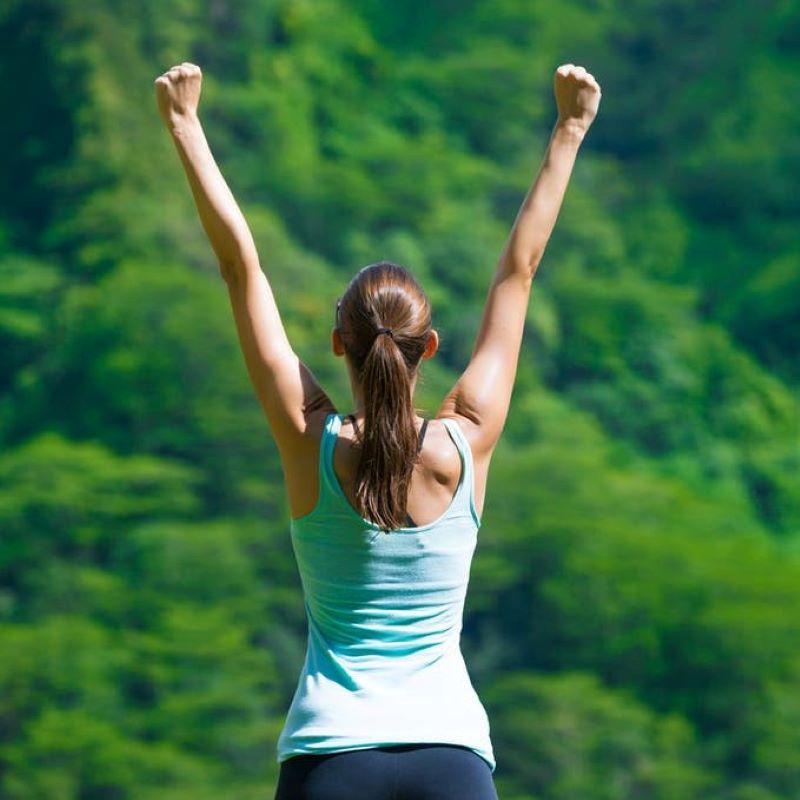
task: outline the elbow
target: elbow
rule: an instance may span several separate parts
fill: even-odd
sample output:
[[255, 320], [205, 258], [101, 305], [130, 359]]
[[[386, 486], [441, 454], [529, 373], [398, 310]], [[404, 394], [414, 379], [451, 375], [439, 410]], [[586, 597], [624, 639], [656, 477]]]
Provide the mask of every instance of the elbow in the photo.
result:
[[216, 251], [221, 277], [230, 285], [242, 283], [248, 276], [260, 273], [261, 271], [258, 255], [254, 247], [245, 242], [240, 246], [227, 247], [224, 252]]
[[536, 252], [532, 255], [528, 254], [512, 253], [505, 260], [506, 269], [510, 273], [518, 276], [528, 281], [532, 281], [537, 270], [542, 257], [542, 253]]
[[543, 255], [543, 253], [537, 253], [528, 260], [528, 265], [529, 279], [532, 281], [537, 271]]
[[235, 259], [226, 259], [220, 258], [218, 262], [220, 274], [222, 278], [229, 287], [233, 287], [237, 285], [241, 282], [242, 274], [242, 269]]

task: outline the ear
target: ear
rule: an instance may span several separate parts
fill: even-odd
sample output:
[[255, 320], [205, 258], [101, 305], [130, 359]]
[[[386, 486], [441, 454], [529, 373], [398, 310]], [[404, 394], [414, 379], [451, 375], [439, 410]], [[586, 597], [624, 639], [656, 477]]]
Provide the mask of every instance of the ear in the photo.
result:
[[438, 333], [435, 329], [431, 329], [428, 335], [428, 339], [425, 350], [422, 355], [422, 359], [430, 359], [438, 351], [439, 343], [439, 338]]
[[332, 328], [331, 339], [332, 350], [335, 356], [340, 357], [344, 356], [345, 351], [341, 336], [338, 328]]

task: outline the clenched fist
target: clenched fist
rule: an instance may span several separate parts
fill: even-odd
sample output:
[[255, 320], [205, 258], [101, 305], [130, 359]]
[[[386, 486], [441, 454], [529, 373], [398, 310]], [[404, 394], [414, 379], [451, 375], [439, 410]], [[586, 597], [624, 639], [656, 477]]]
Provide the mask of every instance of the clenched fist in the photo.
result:
[[154, 83], [160, 115], [166, 124], [171, 127], [184, 119], [196, 116], [201, 92], [202, 74], [200, 67], [187, 62], [173, 67], [156, 79]]
[[557, 68], [554, 78], [554, 89], [558, 112], [558, 123], [571, 123], [576, 125], [585, 133], [592, 123], [597, 113], [601, 96], [600, 87], [592, 74], [587, 72], [583, 67], [565, 63]]

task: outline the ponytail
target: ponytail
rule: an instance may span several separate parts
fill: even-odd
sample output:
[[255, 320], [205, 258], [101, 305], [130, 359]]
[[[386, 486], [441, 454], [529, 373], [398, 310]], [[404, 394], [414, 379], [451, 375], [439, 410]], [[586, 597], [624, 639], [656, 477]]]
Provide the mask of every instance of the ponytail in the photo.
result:
[[355, 504], [360, 514], [386, 531], [406, 525], [408, 492], [417, 454], [416, 413], [413, 404], [412, 383], [427, 342], [431, 326], [430, 307], [424, 292], [408, 271], [387, 261], [362, 269], [353, 280], [340, 301], [337, 321], [347, 353], [355, 367], [363, 393], [365, 412], [364, 428], [361, 439], [361, 456], [355, 480]]
[[407, 496], [417, 452], [416, 416], [412, 401], [411, 376], [399, 347], [392, 336], [379, 334], [375, 338], [362, 367], [361, 378], [364, 392], [365, 416], [360, 462], [357, 473], [355, 498], [361, 514], [385, 529], [394, 529], [405, 525]]

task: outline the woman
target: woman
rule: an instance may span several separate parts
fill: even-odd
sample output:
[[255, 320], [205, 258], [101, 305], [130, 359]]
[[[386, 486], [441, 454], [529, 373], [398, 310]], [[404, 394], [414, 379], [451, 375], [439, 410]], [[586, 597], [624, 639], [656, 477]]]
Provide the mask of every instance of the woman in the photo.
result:
[[418, 418], [412, 400], [420, 363], [436, 354], [438, 339], [425, 293], [406, 269], [384, 261], [364, 268], [353, 278], [337, 305], [331, 349], [347, 363], [355, 411], [342, 416], [291, 347], [248, 227], [211, 154], [197, 115], [202, 71], [185, 62], [155, 79], [158, 106], [185, 168], [201, 220], [225, 279], [247, 368], [281, 455], [291, 514], [291, 536], [303, 584], [309, 632], [306, 659], [278, 746], [280, 777], [275, 800], [496, 799], [492, 776], [495, 766], [486, 714], [471, 684], [459, 646], [463, 606], [491, 457], [507, 417], [532, 281], [556, 220], [580, 145], [597, 112], [601, 91], [592, 74], [569, 63], [555, 70], [554, 87], [558, 115], [541, 168], [522, 205], [497, 265], [470, 362], [432, 420]]

